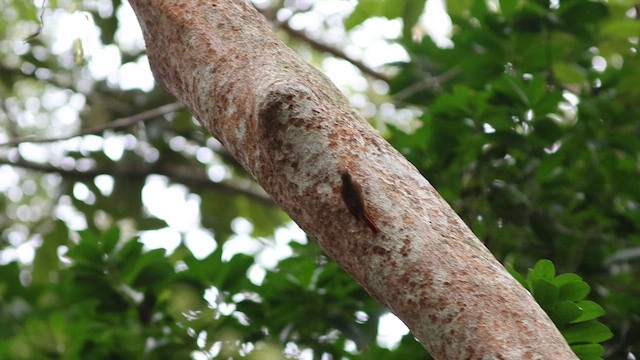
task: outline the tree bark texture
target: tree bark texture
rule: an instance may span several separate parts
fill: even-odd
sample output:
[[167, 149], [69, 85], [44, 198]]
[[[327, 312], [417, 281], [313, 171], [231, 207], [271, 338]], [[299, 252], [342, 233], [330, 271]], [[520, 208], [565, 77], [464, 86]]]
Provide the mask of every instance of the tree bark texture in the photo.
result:
[[[130, 0], [143, 30], [152, 71], [164, 89], [182, 101], [209, 132], [216, 137], [302, 229], [306, 231], [332, 259], [355, 278], [372, 296], [398, 316], [435, 359], [572, 359], [576, 358], [557, 329], [528, 292], [515, 281], [412, 164], [387, 143], [357, 112], [335, 86], [320, 72], [303, 61], [277, 38], [260, 14], [245, 0]], [[340, 172], [347, 168], [353, 180], [362, 186], [368, 213], [381, 232], [376, 233], [364, 222], [352, 215], [342, 199]]]

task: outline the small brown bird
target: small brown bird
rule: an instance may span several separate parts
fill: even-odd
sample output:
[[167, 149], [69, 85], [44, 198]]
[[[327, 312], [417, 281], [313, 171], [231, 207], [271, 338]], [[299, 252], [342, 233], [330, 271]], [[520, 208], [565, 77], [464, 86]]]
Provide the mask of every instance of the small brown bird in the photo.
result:
[[360, 184], [354, 180], [347, 169], [342, 169], [340, 172], [342, 183], [341, 191], [342, 199], [351, 213], [358, 219], [366, 223], [369, 228], [376, 234], [381, 232], [370, 216], [365, 205], [363, 192]]

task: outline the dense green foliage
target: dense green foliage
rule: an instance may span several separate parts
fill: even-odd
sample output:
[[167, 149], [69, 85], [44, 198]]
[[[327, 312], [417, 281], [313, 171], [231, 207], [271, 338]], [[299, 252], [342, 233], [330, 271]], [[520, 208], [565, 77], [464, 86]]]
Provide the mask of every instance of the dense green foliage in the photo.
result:
[[591, 359], [600, 359], [605, 350], [599, 343], [610, 339], [612, 335], [610, 330], [600, 322], [595, 319], [605, 314], [604, 309], [596, 303], [585, 299], [590, 290], [589, 285], [583, 281], [581, 277], [571, 272], [556, 276], [554, 264], [547, 260], [540, 260], [528, 273], [526, 279], [512, 269], [511, 273], [526, 289], [530, 291], [536, 300], [550, 317], [561, 332], [574, 351], [582, 360]]
[[[289, 241], [288, 218], [252, 183], [249, 176], [183, 111], [157, 114], [134, 126], [115, 128], [77, 139], [39, 144], [2, 145], [0, 153], [0, 311], [0, 359], [122, 359], [247, 358], [264, 359], [329, 354], [335, 358], [422, 359], [428, 356], [411, 335], [404, 336], [398, 348], [387, 349], [376, 342], [380, 316], [386, 312], [309, 241]], [[360, 1], [345, 23], [349, 31], [374, 16], [404, 19], [403, 35], [396, 40], [408, 54], [407, 62], [391, 64], [397, 70], [388, 99], [367, 91], [368, 100], [419, 110], [421, 127], [409, 134], [388, 123], [382, 133], [423, 173], [500, 260], [528, 276], [518, 279], [529, 289], [583, 359], [598, 358], [610, 329], [615, 337], [604, 345], [604, 358], [620, 358], [640, 347], [640, 229], [640, 100], [639, 16], [635, 1], [460, 0], [447, 2], [453, 28], [450, 47], [439, 47], [427, 36], [416, 42], [411, 32], [425, 1]], [[46, 31], [56, 17], [80, 7], [99, 29], [99, 41], [117, 52], [122, 68], [144, 62], [144, 51], [121, 32], [120, 1], [48, 1], [55, 14], [45, 11], [43, 32], [24, 42], [35, 31], [40, 15], [37, 8], [21, 0], [0, 0], [4, 13], [0, 29], [0, 142], [24, 136], [61, 137], [172, 102], [159, 88], [123, 90], [113, 76], [98, 76], [91, 68], [105, 53], [91, 53], [83, 30], [69, 50], [59, 50], [59, 34]], [[154, 210], [149, 188], [162, 185], [166, 201], [190, 202], [198, 208], [191, 225], [176, 223], [169, 215]], [[188, 243], [194, 227], [209, 235], [199, 241], [217, 242], [215, 252], [200, 254]], [[156, 249], [151, 242], [170, 235], [143, 231], [169, 228], [178, 240], [175, 250]], [[300, 17], [314, 7], [294, 10]], [[19, 255], [36, 248], [32, 257]], [[240, 242], [243, 253], [231, 249]], [[285, 6], [274, 0], [273, 10]], [[239, 218], [251, 223], [247, 231]]]

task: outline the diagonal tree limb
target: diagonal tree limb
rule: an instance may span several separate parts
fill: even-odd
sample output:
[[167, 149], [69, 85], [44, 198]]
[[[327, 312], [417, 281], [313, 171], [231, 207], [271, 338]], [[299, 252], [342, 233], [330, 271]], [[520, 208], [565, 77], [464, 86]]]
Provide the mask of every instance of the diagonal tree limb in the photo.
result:
[[[349, 273], [375, 298], [405, 322], [415, 336], [436, 359], [577, 359], [563, 337], [533, 298], [498, 262], [421, 174], [379, 135], [369, 125], [325, 76], [304, 62], [275, 36], [261, 15], [246, 0], [129, 0], [143, 29], [151, 66], [158, 81], [169, 92], [179, 98], [210, 133], [215, 136], [273, 198], [319, 245], [327, 254]], [[350, 214], [340, 195], [340, 172], [346, 168], [363, 189], [365, 205], [380, 231], [377, 235], [367, 225]]]

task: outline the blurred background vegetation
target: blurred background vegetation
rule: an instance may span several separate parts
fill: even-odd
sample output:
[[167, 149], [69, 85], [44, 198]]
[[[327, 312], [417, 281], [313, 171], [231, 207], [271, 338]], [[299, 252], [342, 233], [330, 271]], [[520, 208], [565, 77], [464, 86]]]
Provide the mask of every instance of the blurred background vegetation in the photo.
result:
[[[318, 358], [423, 359], [429, 356], [409, 334], [313, 244], [181, 106], [155, 86], [148, 67], [141, 35], [128, 3], [117, 0], [0, 0], [0, 191], [0, 359], [117, 359]], [[630, 358], [640, 345], [640, 84], [640, 3], [634, 0], [595, 1], [577, 0], [450, 0], [442, 11], [437, 0], [424, 0], [263, 0], [254, 2], [284, 41], [307, 60], [328, 74], [369, 121], [425, 175], [499, 260], [523, 273], [540, 259], [551, 259], [559, 271], [577, 273], [592, 287], [589, 297], [607, 310], [602, 320], [615, 335], [605, 345], [604, 358]]]

